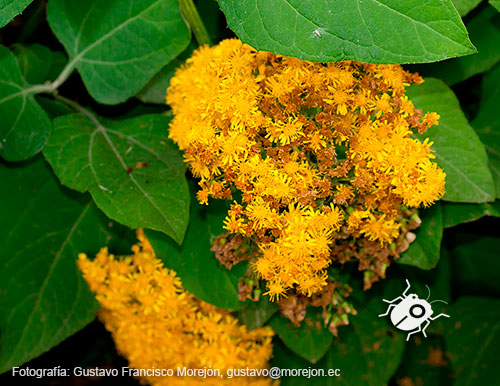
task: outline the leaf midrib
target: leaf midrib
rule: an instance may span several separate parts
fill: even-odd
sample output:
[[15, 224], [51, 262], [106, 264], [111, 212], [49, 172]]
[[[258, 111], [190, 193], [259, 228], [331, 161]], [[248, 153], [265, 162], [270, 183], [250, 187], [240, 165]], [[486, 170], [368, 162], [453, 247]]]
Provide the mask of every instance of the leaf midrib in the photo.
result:
[[[109, 129], [102, 125], [100, 121], [95, 116], [89, 112], [85, 113], [85, 114], [97, 128], [90, 134], [92, 139], [97, 131], [103, 136], [115, 156], [124, 170], [126, 172], [128, 168], [119, 152], [107, 132]], [[166, 215], [163, 212], [157, 205], [149, 194], [143, 188], [131, 173], [127, 173], [128, 177], [139, 190], [147, 200], [160, 215], [163, 219], [165, 224], [169, 226], [172, 233], [179, 237], [173, 226]], [[89, 159], [89, 166], [96, 181], [99, 182], [98, 176], [92, 164], [92, 143], [89, 141], [89, 151], [88, 155]], [[160, 156], [153, 152], [152, 152], [153, 155]], [[123, 136], [125, 134], [119, 133]], [[161, 159], [160, 161], [164, 163]]]
[[[67, 67], [72, 68], [76, 67], [80, 61], [85, 55], [87, 53], [118, 32], [134, 21], [140, 18], [144, 14], [148, 12], [153, 8], [159, 4], [162, 0], [157, 0], [149, 6], [134, 16], [128, 19], [122, 23], [118, 25], [103, 35], [98, 39], [86, 47], [71, 60], [67, 65]], [[78, 47], [80, 39], [74, 41], [75, 47]]]

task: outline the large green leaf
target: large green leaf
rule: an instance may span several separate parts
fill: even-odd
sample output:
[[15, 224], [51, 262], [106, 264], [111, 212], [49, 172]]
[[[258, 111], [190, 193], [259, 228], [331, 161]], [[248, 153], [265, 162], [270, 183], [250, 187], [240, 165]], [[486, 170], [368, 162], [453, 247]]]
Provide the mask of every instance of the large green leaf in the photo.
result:
[[80, 329], [93, 320], [97, 305], [93, 295], [88, 289], [75, 263], [79, 252], [95, 254], [100, 247], [107, 245], [115, 249], [114, 242], [123, 237], [115, 231], [121, 230], [118, 225], [111, 222], [93, 205], [89, 197], [61, 188], [42, 158], [24, 167], [0, 164], [0, 177], [2, 184], [0, 191], [0, 281], [0, 373], [14, 366], [18, 366], [50, 349]]
[[323, 319], [321, 317], [321, 309], [317, 309], [312, 307], [308, 307], [306, 318], [301, 322], [300, 326], [296, 326], [287, 318], [280, 314], [275, 315], [270, 321], [270, 325], [286, 346], [300, 356], [314, 364], [324, 356], [332, 344], [333, 336], [328, 329], [324, 327]]
[[458, 203], [445, 203], [442, 205], [443, 209], [443, 224], [444, 228], [448, 228], [453, 227], [462, 223], [471, 222], [479, 219], [485, 216], [491, 216], [500, 217], [500, 201], [496, 200], [495, 202], [491, 203], [474, 204]]
[[179, 150], [165, 137], [170, 118], [159, 115], [146, 115], [125, 120], [115, 121], [106, 120], [89, 114], [72, 114], [55, 118], [53, 134], [44, 150], [44, 154], [63, 184], [73, 189], [83, 192], [88, 190], [99, 208], [111, 218], [134, 229], [143, 227], [161, 231], [172, 237], [176, 242], [181, 243], [188, 223], [189, 193], [184, 173], [185, 169]]
[[428, 65], [426, 68], [422, 68], [424, 74], [441, 79], [449, 85], [455, 84], [465, 80], [477, 74], [490, 70], [494, 65], [500, 61], [500, 28], [494, 24], [493, 18], [499, 13], [491, 7], [488, 7], [483, 10], [467, 23], [467, 28], [470, 34], [470, 38], [478, 50], [477, 54]]
[[500, 64], [484, 77], [482, 87], [482, 97], [480, 109], [478, 115], [471, 123], [478, 134], [486, 149], [488, 154], [489, 166], [495, 182], [496, 192], [496, 197], [500, 199], [500, 117], [498, 113], [498, 104], [500, 100]]
[[409, 249], [396, 261], [399, 263], [409, 265], [428, 270], [434, 268], [438, 263], [440, 256], [440, 248], [443, 231], [443, 215], [440, 203], [438, 203], [419, 212], [422, 222], [421, 226], [415, 231], [416, 239], [411, 243]]
[[439, 166], [443, 168], [446, 173], [446, 192], [443, 199], [447, 201], [476, 203], [481, 202], [492, 201], [495, 196], [495, 189], [492, 176], [488, 168], [485, 149], [477, 135], [467, 121], [454, 94], [442, 81], [430, 78], [421, 85], [414, 85], [408, 89], [408, 97], [414, 102], [415, 106], [425, 112], [432, 111], [436, 112], [441, 116], [438, 126], [433, 126], [423, 135], [416, 135], [421, 139], [428, 137], [435, 144], [431, 147], [435, 150], [436, 160]]
[[34, 155], [41, 150], [50, 135], [51, 125], [49, 118], [34, 99], [34, 90], [28, 86], [23, 78], [17, 61], [13, 54], [5, 46], [0, 46], [0, 114], [2, 121], [0, 128], [0, 156], [9, 161], [17, 161], [24, 160]]
[[500, 300], [477, 297], [462, 297], [455, 303], [449, 313], [451, 317], [446, 320], [445, 339], [455, 374], [454, 375], [455, 380], [454, 385], [458, 386], [465, 385], [474, 386], [498, 384], [498, 359], [500, 355]]
[[288, 0], [218, 0], [230, 26], [242, 41], [258, 49], [314, 61], [322, 61], [355, 60], [372, 63], [416, 63], [436, 61], [473, 53], [475, 49], [468, 39], [467, 32], [458, 14], [450, 0], [427, 0], [424, 5], [420, 0], [329, 0], [320, 1]]
[[192, 202], [191, 207], [189, 224], [183, 244], [179, 246], [159, 232], [146, 231], [147, 236], [157, 256], [163, 260], [165, 266], [176, 271], [182, 282], [183, 287], [197, 298], [224, 309], [240, 309], [244, 303], [238, 300], [238, 280], [246, 272], [247, 264], [241, 263], [228, 270], [217, 261], [214, 253], [210, 251], [211, 243], [222, 231], [223, 218], [227, 213], [227, 209], [211, 204], [207, 207], [203, 207], [196, 202]]
[[69, 55], [71, 68], [77, 68], [89, 92], [97, 101], [107, 104], [116, 104], [122, 102], [139, 91], [161, 68], [186, 48], [190, 39], [190, 31], [181, 14], [177, 0], [83, 0], [71, 2], [64, 0], [50, 0], [47, 8], [49, 24], [55, 34], [65, 47]]
[[455, 7], [459, 13], [462, 18], [466, 15], [473, 9], [482, 1], [480, 0], [452, 0]]
[[0, 4], [0, 28], [4, 26], [8, 23], [17, 15], [23, 11], [33, 0], [2, 0]]
[[[403, 335], [396, 332], [395, 328], [377, 315], [382, 309], [376, 310], [372, 307], [358, 310], [358, 316], [350, 316], [351, 326], [339, 328], [339, 338], [335, 340], [326, 354], [317, 364], [313, 365], [279, 345], [275, 345], [273, 365], [283, 368], [299, 368], [303, 369], [312, 368], [325, 369], [325, 373], [330, 369], [340, 369], [340, 377], [312, 377], [308, 379], [301, 377], [288, 377], [281, 380], [281, 386], [310, 385], [327, 386], [331, 385], [360, 386], [380, 386], [387, 385], [398, 366], [403, 354], [405, 345]], [[380, 306], [384, 307], [384, 303], [380, 302]]]

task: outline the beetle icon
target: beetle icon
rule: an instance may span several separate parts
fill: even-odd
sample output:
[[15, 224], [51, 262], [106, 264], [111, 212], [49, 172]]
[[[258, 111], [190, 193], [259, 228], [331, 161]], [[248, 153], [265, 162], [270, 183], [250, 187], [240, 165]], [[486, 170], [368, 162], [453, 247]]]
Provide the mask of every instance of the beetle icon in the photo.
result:
[[392, 300], [383, 299], [384, 302], [389, 303], [389, 307], [385, 313], [378, 315], [380, 317], [390, 315], [390, 319], [393, 325], [400, 330], [409, 332], [406, 341], [408, 341], [411, 335], [420, 332], [426, 337], [425, 329], [429, 326], [430, 322], [440, 317], [450, 317], [449, 315], [442, 313], [432, 317], [433, 312], [431, 304], [439, 301], [448, 304], [443, 300], [435, 300], [431, 302], [426, 301], [430, 298], [430, 290], [428, 286], [426, 286], [429, 291], [429, 296], [425, 300], [419, 298], [417, 294], [407, 294], [411, 286], [409, 281], [406, 279], [407, 287], [402, 295]]

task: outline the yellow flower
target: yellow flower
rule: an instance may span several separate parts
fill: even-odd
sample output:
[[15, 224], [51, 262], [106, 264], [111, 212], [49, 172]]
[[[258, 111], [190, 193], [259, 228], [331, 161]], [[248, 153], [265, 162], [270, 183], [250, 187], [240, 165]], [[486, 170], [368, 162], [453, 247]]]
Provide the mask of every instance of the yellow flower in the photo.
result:
[[248, 218], [252, 223], [253, 230], [254, 229], [271, 228], [278, 225], [278, 215], [275, 210], [271, 209], [268, 203], [261, 197], [258, 197], [246, 207], [245, 213]]
[[[241, 324], [229, 313], [197, 299], [183, 289], [181, 281], [172, 270], [164, 268], [162, 262], [155, 257], [154, 251], [142, 232], [138, 231], [139, 244], [134, 246], [132, 256], [116, 258], [103, 247], [94, 260], [89, 260], [85, 254], [79, 254], [78, 265], [101, 306], [98, 315], [113, 336], [118, 352], [128, 359], [130, 368], [143, 369], [174, 369], [178, 367], [196, 369], [207, 367], [220, 370], [223, 376], [226, 369], [243, 368], [265, 369], [272, 354], [271, 340], [273, 333], [269, 328], [261, 328], [251, 331]], [[270, 380], [261, 378], [240, 378], [236, 380], [219, 378], [141, 376], [140, 381], [154, 385], [198, 384], [229, 385], [271, 385]]]
[[368, 219], [361, 228], [361, 233], [364, 233], [371, 240], [378, 240], [382, 244], [385, 242], [390, 243], [393, 239], [397, 237], [400, 224], [396, 223], [394, 219], [386, 219], [386, 214], [376, 218], [372, 215]]
[[305, 135], [302, 130], [303, 124], [297, 117], [289, 116], [286, 122], [282, 122], [280, 121], [276, 122], [267, 128], [268, 133], [265, 137], [270, 138], [274, 141], [278, 141], [279, 140], [281, 144], [287, 145], [291, 143], [296, 141], [300, 137]]
[[263, 294], [268, 295], [270, 296], [271, 301], [278, 300], [281, 296], [285, 296], [287, 287], [286, 289], [279, 281], [272, 281], [268, 286], [268, 291]]

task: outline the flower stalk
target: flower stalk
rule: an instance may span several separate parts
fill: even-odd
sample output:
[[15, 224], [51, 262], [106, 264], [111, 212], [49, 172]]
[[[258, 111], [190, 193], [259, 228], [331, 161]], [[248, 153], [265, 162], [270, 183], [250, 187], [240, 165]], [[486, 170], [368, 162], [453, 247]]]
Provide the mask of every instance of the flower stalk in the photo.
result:
[[212, 45], [211, 40], [206, 29], [196, 8], [192, 0], [179, 0], [179, 4], [182, 12], [193, 32], [197, 41], [200, 46], [205, 44]]

